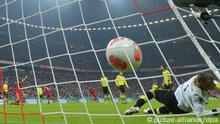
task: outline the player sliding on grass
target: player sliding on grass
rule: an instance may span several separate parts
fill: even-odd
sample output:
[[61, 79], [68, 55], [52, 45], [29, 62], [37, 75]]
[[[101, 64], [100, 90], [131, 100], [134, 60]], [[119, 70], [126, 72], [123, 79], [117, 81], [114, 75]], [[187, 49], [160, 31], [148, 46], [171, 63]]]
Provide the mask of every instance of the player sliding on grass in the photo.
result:
[[[154, 110], [155, 114], [167, 114], [171, 112], [171, 113], [176, 114], [188, 113], [193, 111], [191, 105], [193, 106], [195, 111], [197, 115], [210, 114], [215, 114], [212, 112], [220, 112], [220, 108], [215, 109], [211, 110], [205, 110], [205, 107], [208, 102], [208, 91], [212, 90], [216, 87], [215, 86], [213, 75], [212, 75], [208, 73], [201, 73], [195, 76], [194, 76], [186, 82], [180, 85], [176, 90], [177, 91], [169, 90], [156, 89], [154, 90], [149, 90], [146, 94], [150, 101], [153, 97], [154, 98], [159, 102], [165, 104], [162, 107], [154, 109], [153, 111], [149, 108], [144, 110], [144, 113], [148, 114], [152, 114]], [[139, 112], [139, 108], [145, 104], [147, 100], [146, 96], [141, 96], [137, 101], [135, 105], [126, 110], [125, 113], [126, 115], [130, 115], [134, 113], [138, 113]]]
[[19, 80], [19, 83], [16, 83], [15, 88], [16, 100], [15, 100], [10, 104], [13, 105], [23, 105], [25, 101], [25, 95], [22, 89], [21, 88], [25, 82], [25, 81], [27, 78], [27, 77], [26, 75], [23, 79]]

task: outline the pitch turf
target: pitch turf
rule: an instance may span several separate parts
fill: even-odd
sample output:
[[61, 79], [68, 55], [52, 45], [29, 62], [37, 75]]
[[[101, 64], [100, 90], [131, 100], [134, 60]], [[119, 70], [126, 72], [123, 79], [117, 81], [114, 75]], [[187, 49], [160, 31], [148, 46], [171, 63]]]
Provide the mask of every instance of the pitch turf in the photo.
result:
[[[65, 113], [66, 119], [68, 124], [91, 124], [91, 120], [95, 124], [122, 124], [122, 120], [127, 124], [149, 124], [156, 123], [153, 117], [147, 116], [138, 117], [130, 116], [126, 116], [121, 119], [118, 115], [118, 110], [123, 116], [125, 110], [129, 107], [135, 103], [131, 102], [126, 104], [117, 103], [118, 108], [115, 107], [114, 104], [109, 104], [89, 102], [87, 105], [88, 110], [91, 115], [86, 114], [86, 110], [83, 103], [75, 103], [63, 104], [62, 106]], [[34, 115], [25, 115], [23, 119], [21, 113], [21, 106], [16, 106], [14, 107], [7, 105], [5, 111], [7, 112], [6, 116], [7, 120], [6, 119], [7, 124], [24, 124], [24, 119], [26, 124], [42, 124], [42, 115], [38, 114], [40, 111], [39, 105], [25, 105], [23, 109], [25, 114], [32, 114], [37, 113]], [[59, 104], [41, 104], [43, 113], [51, 113], [49, 114], [45, 114], [44, 117], [45, 124], [65, 124], [64, 115], [58, 112], [62, 111]], [[159, 117], [162, 124], [166, 123], [167, 124], [175, 123], [176, 124], [190, 123], [194, 124], [199, 123], [195, 116], [182, 116], [178, 117], [165, 117], [167, 118]], [[220, 124], [220, 115], [218, 116], [202, 118], [205, 124], [212, 122], [214, 124]], [[213, 108], [220, 107], [220, 100], [212, 99], [209, 102], [208, 107], [209, 109]], [[5, 115], [1, 112], [0, 119], [0, 124], [5, 124]], [[157, 101], [152, 101], [153, 107], [158, 107], [162, 105], [156, 102]], [[146, 103], [145, 105], [137, 115], [141, 115], [144, 108], [149, 107]], [[3, 112], [3, 106], [1, 106], [0, 111]], [[105, 115], [107, 114], [114, 114], [112, 115]]]

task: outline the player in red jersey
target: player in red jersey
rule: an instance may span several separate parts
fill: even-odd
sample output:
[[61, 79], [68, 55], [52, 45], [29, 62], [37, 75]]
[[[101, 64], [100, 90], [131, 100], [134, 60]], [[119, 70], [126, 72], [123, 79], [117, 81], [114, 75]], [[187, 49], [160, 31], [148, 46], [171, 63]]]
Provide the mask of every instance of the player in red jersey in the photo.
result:
[[15, 100], [10, 104], [13, 105], [23, 105], [25, 101], [25, 95], [22, 89], [20, 88], [22, 87], [24, 83], [27, 78], [27, 77], [26, 75], [23, 79], [19, 80], [19, 83], [16, 83], [15, 88], [16, 100]]
[[43, 87], [43, 93], [47, 98], [48, 104], [50, 104], [50, 100], [54, 100], [52, 101], [56, 100], [55, 101], [57, 100], [54, 96], [51, 89], [48, 87]]
[[91, 87], [89, 89], [89, 96], [93, 98], [92, 99], [96, 102], [100, 102], [99, 101], [97, 97], [97, 93], [95, 88]]

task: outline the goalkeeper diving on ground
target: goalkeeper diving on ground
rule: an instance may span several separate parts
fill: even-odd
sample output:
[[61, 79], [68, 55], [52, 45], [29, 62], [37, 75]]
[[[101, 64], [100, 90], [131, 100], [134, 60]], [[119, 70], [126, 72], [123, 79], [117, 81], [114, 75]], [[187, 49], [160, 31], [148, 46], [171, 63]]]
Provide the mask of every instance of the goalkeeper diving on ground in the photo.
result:
[[147, 98], [149, 99], [150, 100], [154, 98], [161, 103], [165, 105], [163, 106], [152, 110], [148, 108], [144, 110], [145, 115], [146, 114], [153, 114], [153, 111], [157, 114], [167, 114], [171, 113], [176, 114], [180, 114], [189, 113], [195, 111], [195, 114], [200, 115], [216, 115], [218, 114], [215, 114], [220, 112], [220, 108], [216, 108], [212, 110], [207, 110], [205, 109], [207, 102], [208, 104], [209, 91], [213, 90], [217, 86], [214, 82], [214, 77], [212, 74], [208, 73], [199, 73], [199, 74], [192, 77], [189, 80], [182, 84], [178, 86], [178, 87], [175, 91], [173, 90], [166, 90], [158, 88], [156, 89], [152, 89], [147, 92], [146, 93], [147, 96], [142, 96], [137, 100], [135, 105], [127, 109], [125, 112], [126, 115], [130, 115], [136, 113], [138, 113], [140, 108], [141, 107], [147, 102]]

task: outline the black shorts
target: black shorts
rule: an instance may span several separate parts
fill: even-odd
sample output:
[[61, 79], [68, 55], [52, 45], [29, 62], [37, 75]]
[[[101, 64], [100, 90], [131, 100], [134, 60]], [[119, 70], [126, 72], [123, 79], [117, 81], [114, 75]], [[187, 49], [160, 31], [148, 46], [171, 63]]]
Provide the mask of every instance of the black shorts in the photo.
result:
[[119, 86], [120, 92], [124, 94], [125, 92], [125, 86], [123, 85], [121, 85]]
[[173, 85], [171, 84], [166, 85], [165, 83], [164, 88], [166, 90], [172, 90], [173, 89]]
[[41, 98], [43, 98], [43, 94], [38, 96]]
[[8, 92], [4, 92], [4, 98], [8, 98]]
[[108, 87], [102, 87], [104, 95], [105, 94], [109, 94], [109, 92]]
[[171, 112], [174, 114], [179, 114], [188, 113], [182, 110], [178, 107], [178, 103], [175, 96], [174, 91], [175, 90], [169, 90], [157, 89], [159, 90], [155, 90], [155, 99], [161, 103], [163, 103], [169, 110]]

